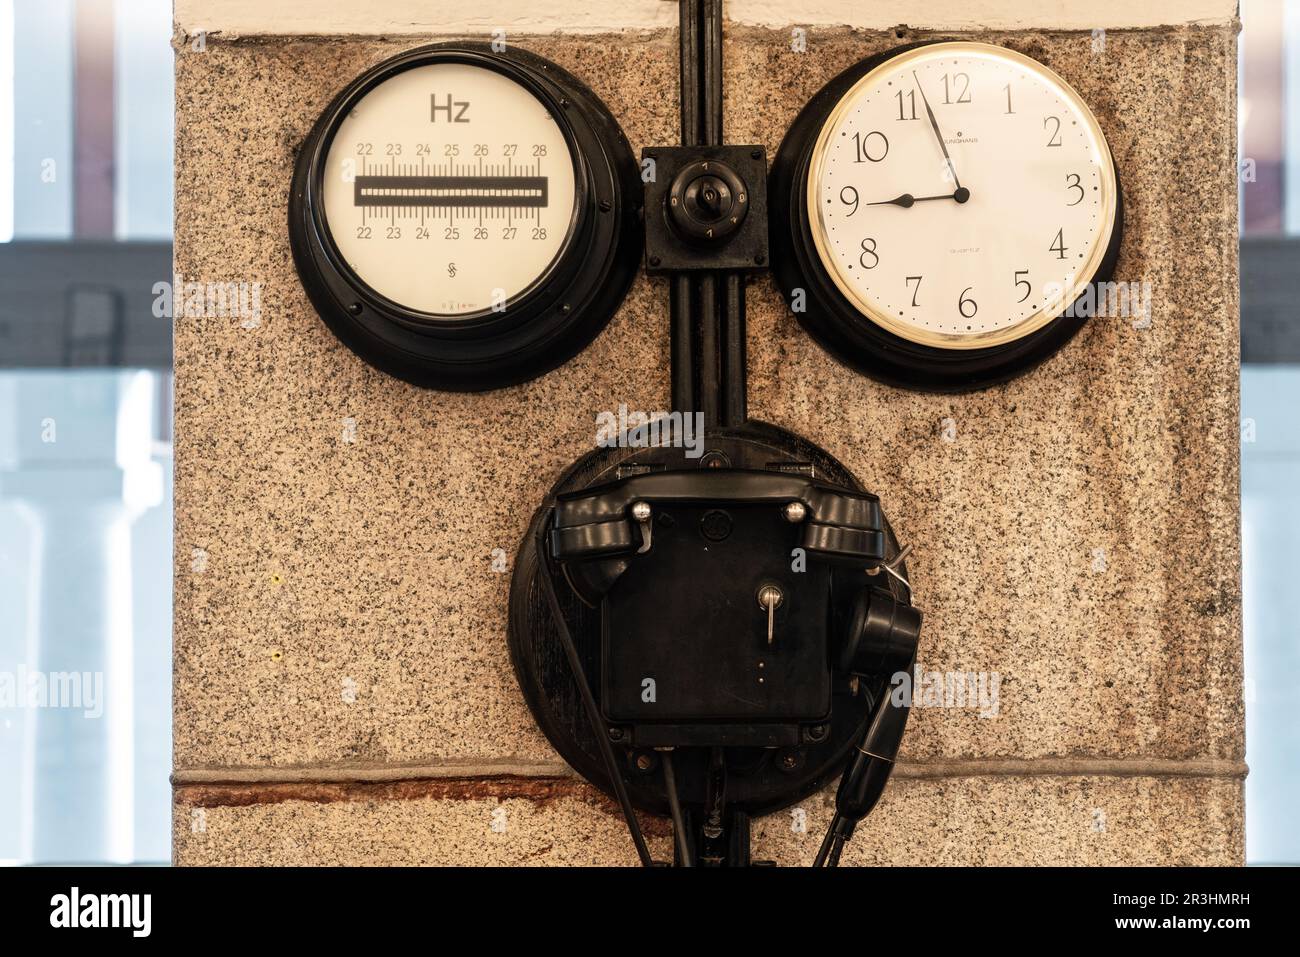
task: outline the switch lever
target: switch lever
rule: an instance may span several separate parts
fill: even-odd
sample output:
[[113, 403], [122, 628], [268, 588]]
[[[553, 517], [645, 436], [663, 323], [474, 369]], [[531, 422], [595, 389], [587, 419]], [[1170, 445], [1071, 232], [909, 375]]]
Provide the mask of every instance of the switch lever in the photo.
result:
[[759, 605], [767, 611], [767, 642], [770, 647], [774, 640], [774, 630], [775, 610], [782, 604], [783, 594], [777, 586], [772, 584], [765, 584], [759, 589], [757, 597]]

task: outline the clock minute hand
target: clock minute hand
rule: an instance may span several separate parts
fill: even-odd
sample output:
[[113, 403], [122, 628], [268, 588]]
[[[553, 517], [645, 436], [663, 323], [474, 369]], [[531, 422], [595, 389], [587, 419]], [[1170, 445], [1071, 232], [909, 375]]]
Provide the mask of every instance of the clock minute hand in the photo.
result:
[[918, 91], [920, 91], [930, 124], [952, 175], [955, 186], [960, 188], [961, 184], [957, 176], [955, 169], [936, 119], [915, 70], [912, 70]]

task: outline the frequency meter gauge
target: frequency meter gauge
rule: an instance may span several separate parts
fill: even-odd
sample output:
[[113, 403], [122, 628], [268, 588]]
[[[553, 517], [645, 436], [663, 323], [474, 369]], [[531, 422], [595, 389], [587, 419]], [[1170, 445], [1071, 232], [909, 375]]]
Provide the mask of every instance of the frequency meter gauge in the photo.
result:
[[357, 79], [335, 99], [312, 130], [299, 156], [290, 199], [290, 238], [300, 279], [322, 318], [340, 339], [373, 366], [418, 385], [473, 392], [514, 384], [548, 371], [571, 358], [598, 334], [623, 299], [641, 256], [641, 182], [626, 139], [608, 111], [588, 88], [554, 64], [522, 51], [494, 52], [489, 45], [463, 44], [427, 46], [384, 62]]

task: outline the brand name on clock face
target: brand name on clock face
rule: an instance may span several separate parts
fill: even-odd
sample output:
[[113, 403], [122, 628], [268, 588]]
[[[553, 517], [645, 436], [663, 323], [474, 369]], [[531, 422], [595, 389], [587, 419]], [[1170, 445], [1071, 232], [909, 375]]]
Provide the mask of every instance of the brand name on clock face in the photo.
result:
[[952, 145], [959, 144], [979, 143], [979, 137], [959, 137], [947, 138], [945, 139], [945, 143]]

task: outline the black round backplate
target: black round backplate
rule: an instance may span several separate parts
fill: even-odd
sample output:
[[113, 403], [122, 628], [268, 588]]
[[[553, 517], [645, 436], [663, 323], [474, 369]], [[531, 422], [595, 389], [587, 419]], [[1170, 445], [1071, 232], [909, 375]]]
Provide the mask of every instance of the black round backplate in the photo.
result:
[[[812, 469], [815, 477], [858, 492], [863, 489], [851, 473], [824, 450], [785, 430], [752, 420], [741, 426], [707, 431], [704, 456], [688, 459], [681, 448], [599, 448], [583, 456], [564, 473], [534, 516], [518, 550], [510, 591], [508, 640], [516, 677], [537, 723], [557, 752], [586, 779], [607, 794], [612, 793], [572, 672], [566, 660], [538, 576], [537, 538], [540, 524], [559, 495], [611, 482], [641, 465], [675, 468], [704, 468], [725, 463], [739, 469]], [[849, 750], [863, 730], [883, 681], [870, 688], [836, 682], [829, 725], [820, 740], [794, 748], [725, 748], [727, 806], [756, 816], [794, 804], [828, 785], [840, 772]], [[563, 610], [594, 695], [600, 699], [600, 609], [585, 606], [567, 585], [560, 567], [552, 560], [549, 566]], [[658, 755], [621, 746], [614, 741], [615, 755], [626, 764], [625, 778], [632, 802], [640, 809], [663, 816], [669, 812]], [[703, 805], [710, 758], [708, 747], [678, 748], [674, 751], [674, 769], [684, 807]], [[886, 523], [887, 559], [897, 554], [898, 546]], [[716, 516], [710, 532], [724, 535], [728, 520]]]
[[[480, 391], [520, 383], [559, 366], [585, 347], [607, 324], [636, 275], [643, 243], [641, 220], [642, 184], [629, 144], [614, 118], [591, 90], [556, 64], [515, 47], [495, 53], [487, 43], [456, 42], [420, 47], [378, 64], [348, 85], [326, 109], [300, 149], [289, 200], [289, 231], [293, 256], [303, 285], [323, 321], [350, 348], [373, 366], [416, 385], [456, 391]], [[545, 105], [566, 139], [576, 170], [575, 212], [566, 243], [547, 271], [505, 308], [449, 319], [409, 309], [369, 288], [347, 265], [330, 236], [323, 210], [323, 170], [334, 133], [356, 103], [372, 89], [401, 71], [448, 61], [497, 71], [523, 86]]]
[[[1007, 380], [1036, 366], [1065, 345], [1084, 325], [1087, 316], [1062, 314], [1040, 329], [1008, 344], [981, 349], [942, 349], [916, 343], [892, 334], [860, 314], [838, 289], [818, 255], [810, 229], [807, 190], [813, 151], [822, 127], [843, 96], [861, 78], [885, 62], [912, 48], [948, 41], [933, 40], [899, 46], [861, 61], [834, 78], [807, 103], [787, 132], [773, 163], [768, 185], [773, 273], [789, 305], [795, 298], [795, 290], [802, 290], [805, 309], [794, 313], [799, 323], [827, 350], [849, 367], [892, 385], [921, 390], [953, 392], [983, 388]], [[1123, 202], [1116, 170], [1116, 223], [1093, 282], [1107, 282], [1113, 274], [1123, 233]]]

